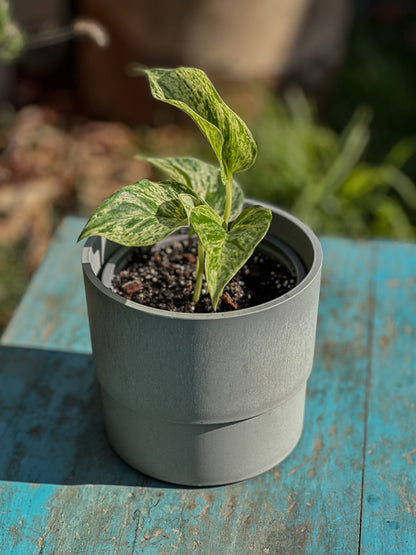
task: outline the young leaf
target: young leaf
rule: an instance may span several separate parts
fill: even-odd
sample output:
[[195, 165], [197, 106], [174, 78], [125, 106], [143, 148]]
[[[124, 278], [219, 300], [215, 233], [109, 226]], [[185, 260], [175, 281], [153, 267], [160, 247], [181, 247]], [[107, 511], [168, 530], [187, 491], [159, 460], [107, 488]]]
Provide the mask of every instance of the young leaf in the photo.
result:
[[205, 272], [208, 288], [215, 311], [224, 287], [249, 258], [257, 245], [265, 235], [269, 227], [272, 216], [270, 210], [260, 206], [252, 206], [243, 211], [235, 221], [227, 233], [222, 220], [208, 205], [201, 205], [194, 208], [191, 218], [191, 223], [199, 238], [205, 251]]
[[[189, 225], [190, 212], [189, 207], [190, 198], [195, 206], [202, 202], [186, 185], [174, 182], [157, 183], [143, 179], [135, 183], [125, 186], [120, 189], [100, 205], [89, 219], [78, 240], [95, 235], [103, 236], [125, 246], [146, 246], [151, 245], [163, 239], [182, 227]], [[182, 203], [186, 198], [187, 207]]]
[[243, 121], [223, 101], [204, 72], [196, 68], [181, 67], [176, 69], [148, 69], [144, 70], [148, 77], [152, 94], [156, 99], [170, 104], [180, 109], [189, 115], [196, 123], [211, 145], [220, 163], [224, 183], [228, 182], [233, 173], [246, 170], [254, 163], [257, 152], [256, 144], [249, 130]]
[[[178, 182], [184, 183], [194, 190], [193, 191], [203, 199], [220, 215], [224, 214], [225, 204], [225, 187], [221, 179], [220, 169], [213, 165], [193, 157], [173, 157], [161, 158], [149, 157], [144, 159], [150, 163], [159, 170], [165, 173], [172, 179]], [[244, 201], [244, 196], [242, 190], [235, 180], [233, 180], [233, 193], [230, 219], [234, 220], [239, 215], [242, 209]]]

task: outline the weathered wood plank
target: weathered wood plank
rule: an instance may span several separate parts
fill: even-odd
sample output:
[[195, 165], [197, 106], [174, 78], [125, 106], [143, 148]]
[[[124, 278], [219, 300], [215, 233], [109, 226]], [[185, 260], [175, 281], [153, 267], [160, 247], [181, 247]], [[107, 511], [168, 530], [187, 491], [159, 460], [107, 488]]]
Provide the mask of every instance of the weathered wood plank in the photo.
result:
[[[326, 240], [322, 243], [324, 247], [324, 271], [319, 316], [317, 346], [314, 369], [309, 382], [302, 457], [296, 462], [296, 457], [290, 458], [280, 467], [283, 483], [288, 486], [286, 494], [312, 504], [310, 520], [311, 532], [303, 553], [357, 553], [359, 537], [360, 502], [364, 425], [363, 420], [366, 376], [368, 367], [370, 307], [371, 284], [368, 279], [372, 268], [372, 245], [366, 242], [358, 246], [348, 241]], [[290, 490], [290, 479], [295, 471], [300, 474]]]
[[[86, 327], [86, 314], [77, 306], [68, 311], [70, 300], [61, 299], [60, 305], [49, 304], [47, 310], [35, 311], [31, 301], [32, 294], [41, 307], [42, 297], [50, 291], [41, 277], [46, 265], [55, 266], [53, 250], [40, 270], [35, 289], [30, 290], [5, 339], [26, 337], [29, 344], [38, 342], [42, 350], [3, 346], [0, 350], [0, 432], [5, 449], [0, 454], [0, 478], [4, 480], [0, 501], [5, 511], [1, 529], [0, 552], [21, 539], [24, 553], [51, 553], [68, 552], [97, 553], [142, 553], [171, 553], [175, 551], [210, 553], [356, 553], [358, 549], [364, 428], [365, 385], [367, 381], [369, 334], [372, 244], [356, 245], [350, 241], [324, 240], [325, 261], [315, 367], [309, 382], [303, 437], [292, 455], [278, 467], [252, 480], [220, 488], [206, 489], [174, 488], [143, 476], [125, 465], [110, 449], [103, 433], [99, 398], [94, 383], [90, 356], [52, 351], [70, 349], [73, 342], [77, 351], [82, 343], [78, 330]], [[30, 316], [32, 325], [37, 326], [37, 313], [58, 322], [56, 333], [51, 333], [46, 341], [35, 334], [18, 333]], [[68, 255], [56, 254], [57, 259], [67, 258], [69, 280], [82, 279], [70, 273], [74, 231], [72, 225], [61, 228], [61, 240]], [[74, 284], [62, 289], [63, 296], [74, 294]], [[65, 317], [52, 313], [66, 307]], [[10, 529], [16, 535], [11, 545]], [[16, 496], [9, 494], [15, 488]]]
[[374, 295], [374, 324], [372, 344], [371, 377], [369, 384], [363, 503], [361, 553], [416, 554], [416, 309], [416, 244], [403, 245], [385, 242], [377, 245], [376, 279]]
[[81, 267], [81, 254], [82, 244], [77, 244], [76, 240], [81, 230], [84, 219], [72, 217], [64, 220], [57, 231], [45, 257], [30, 283], [26, 292], [10, 323], [1, 338], [2, 343], [12, 345], [22, 345], [30, 347], [68, 350], [87, 353], [91, 352]]

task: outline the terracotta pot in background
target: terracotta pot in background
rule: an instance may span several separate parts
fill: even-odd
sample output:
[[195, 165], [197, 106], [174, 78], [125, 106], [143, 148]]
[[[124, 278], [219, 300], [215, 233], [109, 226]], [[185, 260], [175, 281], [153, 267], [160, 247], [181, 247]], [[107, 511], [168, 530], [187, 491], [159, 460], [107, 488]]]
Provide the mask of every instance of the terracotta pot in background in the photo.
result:
[[192, 0], [118, 0], [80, 0], [80, 16], [90, 17], [103, 24], [110, 36], [111, 44], [107, 49], [101, 49], [89, 41], [79, 41], [77, 59], [78, 87], [86, 108], [93, 116], [124, 120], [130, 123], [154, 123], [156, 105], [143, 78], [128, 76], [126, 69], [131, 63], [141, 63], [150, 67], [187, 65], [199, 67], [207, 72], [214, 81], [230, 81], [238, 88], [244, 88], [243, 83], [254, 80], [275, 85], [287, 75], [291, 75], [317, 89], [342, 59], [344, 43], [350, 20], [350, 3], [346, 0], [262, 0], [255, 2], [248, 0], [203, 0], [196, 2]]

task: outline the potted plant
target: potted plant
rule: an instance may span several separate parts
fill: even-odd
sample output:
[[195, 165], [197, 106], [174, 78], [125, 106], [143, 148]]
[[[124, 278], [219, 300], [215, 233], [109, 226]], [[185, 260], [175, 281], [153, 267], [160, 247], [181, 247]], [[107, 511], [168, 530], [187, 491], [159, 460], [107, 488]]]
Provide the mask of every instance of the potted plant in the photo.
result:
[[[246, 125], [222, 100], [205, 74], [196, 68], [145, 69], [153, 97], [179, 108], [191, 117], [210, 143], [219, 162], [218, 167], [194, 158], [154, 158], [150, 161], [169, 175], [170, 180], [158, 182], [145, 180], [123, 187], [103, 203], [89, 219], [79, 238], [88, 238], [83, 250], [82, 259], [95, 369], [101, 387], [107, 435], [113, 447], [132, 466], [149, 475], [167, 481], [194, 486], [230, 483], [256, 475], [274, 466], [293, 450], [302, 432], [306, 382], [312, 368], [322, 259], [321, 246], [312, 231], [291, 215], [275, 207], [258, 205], [244, 198], [232, 175], [251, 166], [256, 159], [256, 145]], [[152, 252], [160, 259], [170, 253], [196, 241], [195, 253], [187, 256], [195, 268], [193, 283], [183, 282], [191, 312], [173, 311], [128, 300], [111, 289], [115, 274], [124, 272], [131, 247], [140, 247], [139, 254], [146, 260]], [[266, 281], [266, 298], [239, 310], [226, 290], [253, 259], [269, 260], [268, 276], [254, 275], [254, 282]], [[276, 268], [285, 268], [293, 277], [294, 284], [281, 295], [274, 291], [271, 299], [269, 288], [278, 283]], [[127, 282], [127, 288], [142, 290], [145, 281], [160, 281], [150, 273]], [[197, 311], [203, 298], [211, 303], [207, 313]]]

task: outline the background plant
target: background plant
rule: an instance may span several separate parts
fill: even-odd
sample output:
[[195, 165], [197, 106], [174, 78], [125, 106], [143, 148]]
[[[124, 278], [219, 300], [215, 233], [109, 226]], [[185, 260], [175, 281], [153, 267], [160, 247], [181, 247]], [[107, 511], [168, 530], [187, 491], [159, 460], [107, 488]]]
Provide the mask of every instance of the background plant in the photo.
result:
[[[415, 39], [416, 19], [416, 3], [412, 0], [386, 0], [375, 2], [364, 0], [356, 0], [355, 15], [343, 64], [332, 89], [328, 117], [331, 127], [339, 131], [344, 127], [358, 105], [369, 105], [373, 111], [372, 136], [365, 157], [374, 164], [383, 160], [390, 147], [406, 137], [415, 136], [416, 104], [416, 43]], [[412, 179], [416, 181], [416, 156], [406, 164], [404, 169]]]
[[365, 162], [366, 151], [371, 139], [370, 126], [372, 114], [368, 108], [360, 107], [355, 110], [348, 124], [340, 134], [319, 122], [313, 105], [300, 90], [292, 89], [281, 99], [262, 91], [261, 112], [250, 124], [259, 146], [259, 157], [255, 166], [241, 178], [241, 184], [248, 195], [275, 203], [287, 208], [313, 228], [316, 233], [359, 237], [384, 236], [407, 240], [416, 238], [415, 216], [416, 212], [416, 185], [402, 169], [416, 151], [416, 140], [411, 137], [403, 139], [393, 146], [380, 163]]
[[12, 19], [10, 5], [7, 0], [0, 0], [0, 60], [7, 62], [12, 61], [18, 57], [23, 49], [25, 40], [21, 31], [17, 25]]

